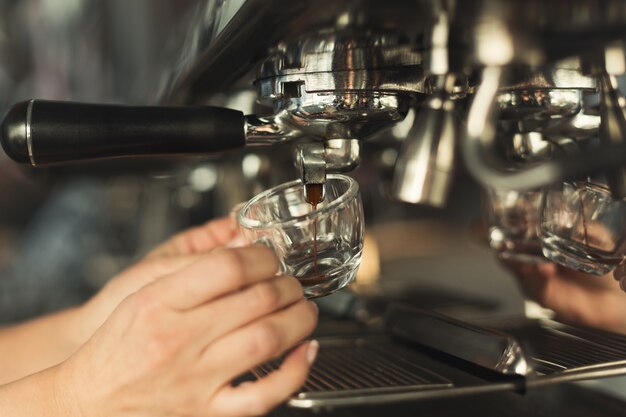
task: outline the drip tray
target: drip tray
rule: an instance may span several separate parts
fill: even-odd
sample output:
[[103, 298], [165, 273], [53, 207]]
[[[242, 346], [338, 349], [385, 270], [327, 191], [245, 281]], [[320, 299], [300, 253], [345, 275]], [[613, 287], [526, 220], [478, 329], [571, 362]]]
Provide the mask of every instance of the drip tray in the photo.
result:
[[[387, 334], [321, 338], [319, 355], [302, 390], [289, 400], [288, 406], [303, 408], [319, 408], [392, 403], [505, 391], [520, 392], [558, 383], [601, 378], [626, 374], [626, 336], [589, 329], [578, 328], [551, 321], [517, 319], [474, 325], [430, 312], [394, 305], [387, 316], [388, 330]], [[279, 367], [280, 359], [265, 364], [254, 371], [255, 377], [262, 377]]]
[[[336, 338], [320, 339], [320, 349], [318, 357], [302, 390], [289, 404], [300, 407], [308, 407], [333, 404], [353, 403], [364, 397], [371, 398], [393, 396], [404, 393], [413, 393], [423, 390], [448, 388], [454, 386], [450, 380], [420, 365], [409, 349], [386, 339], [373, 337], [375, 338]], [[273, 361], [255, 369], [255, 376], [261, 377], [278, 368], [280, 361]]]
[[490, 327], [513, 335], [516, 339], [524, 341], [536, 374], [542, 376], [581, 372], [603, 369], [620, 368], [626, 365], [626, 336], [611, 333], [594, 329], [579, 328], [548, 320], [520, 320], [507, 323], [492, 324]]

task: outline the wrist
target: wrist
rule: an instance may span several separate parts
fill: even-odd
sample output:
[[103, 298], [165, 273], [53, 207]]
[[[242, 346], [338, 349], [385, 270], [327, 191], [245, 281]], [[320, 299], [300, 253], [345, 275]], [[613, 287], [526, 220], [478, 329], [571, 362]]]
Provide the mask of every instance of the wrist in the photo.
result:
[[60, 371], [63, 365], [58, 365], [0, 387], [0, 415], [9, 415], [15, 417], [45, 416], [52, 417], [82, 417], [78, 404], [73, 401], [71, 396], [74, 391], [69, 383], [62, 378]]
[[69, 362], [65, 362], [49, 369], [50, 373], [49, 377], [51, 381], [51, 399], [53, 409], [58, 411], [60, 416], [69, 417], [84, 417], [79, 399], [80, 395], [77, 392], [78, 386], [73, 381], [73, 377]]
[[89, 312], [88, 303], [67, 309], [60, 313], [65, 315], [64, 324], [65, 324], [63, 337], [67, 346], [67, 350], [70, 355], [77, 350], [89, 339], [96, 329], [90, 328], [89, 321]]

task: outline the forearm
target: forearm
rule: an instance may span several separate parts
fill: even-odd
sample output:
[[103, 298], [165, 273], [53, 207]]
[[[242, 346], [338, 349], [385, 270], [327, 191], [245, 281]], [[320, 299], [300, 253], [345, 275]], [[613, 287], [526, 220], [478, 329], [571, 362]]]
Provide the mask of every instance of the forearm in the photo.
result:
[[53, 417], [72, 417], [77, 414], [76, 405], [71, 403], [68, 395], [69, 389], [57, 379], [58, 367], [53, 367], [8, 384], [0, 386], [0, 415], [14, 417], [36, 417], [40, 416]]
[[82, 345], [88, 336], [82, 328], [81, 315], [81, 308], [72, 308], [16, 325], [0, 329], [0, 385], [13, 381], [55, 365], [65, 360]]

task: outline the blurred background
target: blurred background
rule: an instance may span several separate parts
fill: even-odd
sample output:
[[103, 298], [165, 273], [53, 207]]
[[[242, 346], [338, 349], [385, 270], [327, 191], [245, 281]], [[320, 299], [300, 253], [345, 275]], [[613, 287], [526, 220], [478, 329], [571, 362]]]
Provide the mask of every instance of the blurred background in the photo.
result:
[[[20, 169], [2, 154], [0, 161], [0, 269], [0, 321], [6, 323], [21, 320], [85, 300], [121, 268], [172, 231], [192, 222], [196, 196], [185, 195], [186, 179], [179, 183], [185, 174], [167, 170], [162, 171], [108, 166], [100, 168], [75, 167], [66, 171]], [[4, 112], [12, 103], [33, 97], [94, 102], [154, 103], [157, 99], [164, 66], [178, 54], [175, 45], [176, 29], [184, 29], [184, 19], [195, 6], [195, 1], [108, 1], [76, 0], [60, 1], [1, 0], [0, 5], [0, 113]]]

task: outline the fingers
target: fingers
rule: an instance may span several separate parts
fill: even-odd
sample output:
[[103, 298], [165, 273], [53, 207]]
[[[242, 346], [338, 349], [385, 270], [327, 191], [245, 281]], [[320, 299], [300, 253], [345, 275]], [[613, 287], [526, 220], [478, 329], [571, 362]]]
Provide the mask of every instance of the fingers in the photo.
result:
[[546, 268], [551, 268], [553, 264], [549, 263], [544, 264], [547, 266], [541, 265], [541, 271], [538, 264], [522, 263], [508, 260], [502, 262], [517, 276], [517, 282], [525, 296], [532, 300], [542, 303], [541, 302], [542, 295], [544, 294], [550, 273]]
[[194, 333], [203, 335], [199, 343], [203, 348], [215, 339], [262, 317], [282, 309], [303, 299], [302, 285], [293, 277], [282, 276], [250, 286], [239, 292], [218, 299], [211, 303], [202, 306], [189, 312], [185, 319], [194, 330]]
[[619, 282], [620, 288], [621, 290], [626, 292], [626, 262], [621, 262], [616, 268], [613, 272], [613, 276], [615, 280]]
[[117, 275], [111, 282], [120, 282], [126, 287], [127, 295], [152, 282], [159, 278], [173, 273], [201, 259], [201, 254], [193, 254], [191, 255], [186, 255], [166, 257], [162, 257], [146, 259], [134, 265]]
[[148, 290], [168, 306], [172, 308], [183, 310], [194, 308], [216, 298], [258, 282], [274, 278], [279, 266], [274, 251], [262, 245], [254, 245], [249, 247], [215, 250], [203, 256], [198, 260], [174, 273], [160, 279], [152, 284]]
[[205, 252], [214, 248], [225, 245], [236, 236], [236, 229], [232, 219], [229, 216], [211, 221], [203, 225], [191, 228], [174, 236], [148, 253], [147, 258], [162, 256], [168, 256], [190, 254]]
[[317, 307], [311, 302], [303, 300], [274, 314], [264, 317], [220, 338], [206, 348], [203, 353], [202, 362], [206, 365], [207, 371], [216, 374], [229, 381], [266, 361], [276, 357], [308, 336], [313, 330], [317, 322]]
[[279, 369], [265, 377], [254, 382], [244, 383], [237, 387], [226, 386], [219, 391], [215, 398], [213, 403], [216, 414], [227, 416], [258, 416], [266, 414], [293, 394], [304, 385], [311, 366], [315, 359], [319, 346], [318, 342], [314, 340], [302, 344], [288, 355]]
[[164, 276], [171, 274], [199, 260], [201, 255], [189, 255], [148, 259], [136, 264], [120, 273], [113, 279], [107, 283], [106, 287], [84, 305], [84, 310], [88, 319], [82, 321], [84, 329], [84, 338], [89, 337], [93, 332], [125, 298]]

